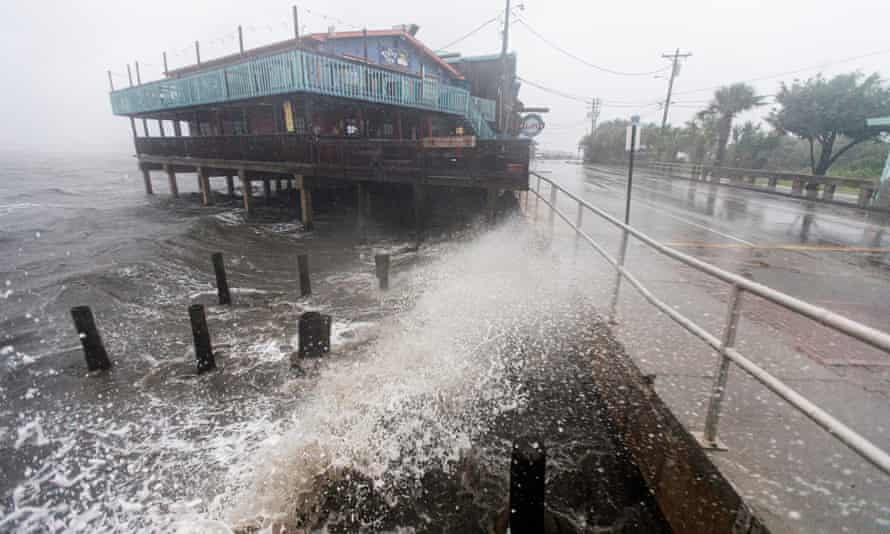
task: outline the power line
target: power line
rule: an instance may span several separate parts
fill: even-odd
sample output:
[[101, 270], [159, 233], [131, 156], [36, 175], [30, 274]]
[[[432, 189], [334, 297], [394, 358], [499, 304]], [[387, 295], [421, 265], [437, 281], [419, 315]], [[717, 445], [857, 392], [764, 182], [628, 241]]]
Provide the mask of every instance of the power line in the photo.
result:
[[532, 81], [516, 76], [517, 79], [541, 90], [570, 100], [573, 100], [587, 104], [589, 102], [589, 98], [577, 95], [575, 95], [565, 92], [547, 87]]
[[[829, 61], [796, 69], [748, 79], [731, 83], [749, 83], [777, 78], [783, 76], [799, 73], [857, 60], [890, 53], [890, 48], [840, 59], [833, 61]], [[675, 94], [687, 94], [718, 89], [729, 84], [722, 84], [720, 85], [707, 87], [679, 92]]]
[[439, 52], [447, 49], [465, 40], [474, 35], [492, 23], [496, 21], [500, 18], [500, 14], [486, 21], [472, 30], [466, 34], [455, 40], [435, 50], [435, 52]]
[[[551, 88], [530, 80], [517, 76], [517, 79], [540, 90], [571, 100], [590, 104], [590, 98], [570, 93], [560, 90]], [[649, 103], [643, 103], [639, 104], [627, 102], [604, 100], [599, 100], [605, 107], [644, 108], [654, 106], [661, 102]]]
[[656, 74], [664, 71], [670, 68], [669, 66], [652, 71], [642, 72], [627, 72], [615, 70], [600, 66], [590, 62], [572, 53], [549, 40], [531, 27], [525, 20], [520, 17], [516, 17], [517, 22], [521, 24], [530, 32], [538, 38], [553, 48], [567, 56], [587, 66], [599, 71], [615, 75], [630, 76], [647, 76]]

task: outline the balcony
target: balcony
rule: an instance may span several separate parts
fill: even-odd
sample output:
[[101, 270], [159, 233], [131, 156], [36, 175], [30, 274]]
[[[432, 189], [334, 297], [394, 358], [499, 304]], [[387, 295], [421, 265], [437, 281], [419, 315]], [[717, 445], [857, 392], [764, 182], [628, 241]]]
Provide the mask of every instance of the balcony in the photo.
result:
[[301, 50], [290, 50], [196, 73], [178, 78], [170, 78], [111, 92], [112, 111], [117, 115], [137, 115], [295, 92], [304, 92], [359, 100], [373, 103], [403, 106], [464, 116], [472, 122], [480, 137], [487, 138], [494, 136], [486, 124], [480, 123], [495, 121], [495, 102], [471, 96], [466, 89], [359, 62]]

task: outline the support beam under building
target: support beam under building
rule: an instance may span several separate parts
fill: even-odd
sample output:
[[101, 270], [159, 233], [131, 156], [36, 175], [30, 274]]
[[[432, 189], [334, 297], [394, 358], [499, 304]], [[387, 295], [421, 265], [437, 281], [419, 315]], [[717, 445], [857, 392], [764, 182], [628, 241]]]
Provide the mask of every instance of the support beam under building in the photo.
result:
[[312, 195], [311, 191], [302, 175], [295, 175], [295, 185], [300, 193], [300, 203], [301, 221], [306, 231], [311, 231], [313, 229]]
[[143, 167], [141, 169], [143, 175], [146, 194], [151, 195], [153, 194], [153, 190], [151, 181], [150, 172], [147, 168]]
[[226, 175], [227, 194], [230, 200], [235, 198], [234, 197], [234, 183], [233, 176], [231, 175]]
[[271, 182], [269, 178], [263, 178], [263, 185], [264, 199], [266, 206], [271, 205]]
[[175, 172], [171, 165], [168, 164], [164, 166], [167, 174], [168, 175], [169, 187], [172, 197], [177, 198], [179, 197], [179, 194], [177, 180]]
[[358, 232], [359, 238], [365, 240], [366, 222], [366, 214], [367, 208], [366, 204], [367, 200], [367, 185], [363, 182], [356, 182], [356, 231]]
[[425, 188], [423, 185], [417, 184], [413, 184], [413, 197], [414, 219], [416, 237], [416, 241], [418, 245], [422, 242], [424, 233], [424, 210]]
[[205, 169], [199, 167], [197, 170], [200, 185], [203, 205], [208, 206], [213, 204], [213, 200], [212, 191], [210, 186], [209, 175]]
[[241, 186], [244, 208], [247, 213], [248, 218], [253, 215], [254, 211], [252, 200], [252, 189], [250, 181], [247, 176], [246, 170], [239, 168], [238, 173]]
[[494, 224], [496, 221], [496, 208], [499, 189], [495, 188], [488, 188], [486, 191], [486, 210], [487, 220], [490, 224]]

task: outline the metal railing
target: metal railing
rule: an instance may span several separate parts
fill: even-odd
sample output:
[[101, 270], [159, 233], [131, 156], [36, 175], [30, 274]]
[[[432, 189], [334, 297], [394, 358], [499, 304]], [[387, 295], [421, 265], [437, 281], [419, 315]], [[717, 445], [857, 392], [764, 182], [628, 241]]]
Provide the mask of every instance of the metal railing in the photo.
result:
[[[550, 210], [548, 221], [550, 234], [553, 235], [555, 216], [559, 217], [575, 231], [575, 248], [582, 239], [593, 247], [602, 257], [616, 268], [616, 283], [610, 308], [610, 319], [615, 320], [621, 278], [626, 279], [648, 301], [689, 332], [706, 343], [720, 354], [718, 372], [711, 392], [702, 441], [705, 447], [718, 448], [717, 430], [730, 364], [735, 364], [848, 447], [886, 474], [890, 475], [890, 455], [741, 354], [734, 346], [740, 311], [741, 298], [745, 292], [755, 295], [885, 352], [890, 354], [890, 335], [724, 270], [666, 246], [572, 194], [551, 180], [536, 173], [531, 173], [537, 179], [536, 188], [528, 190], [535, 195], [535, 218], [537, 219], [538, 202], [543, 202]], [[711, 333], [658, 298], [624, 267], [628, 237], [635, 238], [662, 254], [731, 285], [731, 290], [724, 327], [720, 337]], [[614, 258], [582, 229], [584, 211], [592, 213], [622, 230], [622, 241], [618, 259]], [[560, 192], [576, 203], [577, 210], [574, 222], [557, 207], [557, 196]], [[541, 193], [542, 181], [550, 184], [549, 201]]]
[[[442, 83], [435, 79], [418, 77], [363, 63], [302, 50], [293, 50], [266, 56], [247, 59], [237, 63], [202, 71], [176, 78], [169, 78], [111, 92], [112, 111], [119, 116], [162, 111], [300, 91], [332, 96], [357, 99], [377, 103], [411, 107], [461, 115], [465, 117], [480, 116], [488, 120], [494, 120], [495, 102], [470, 95], [467, 89]], [[491, 138], [482, 132], [476, 131], [479, 137]]]
[[717, 183], [726, 183], [731, 185], [771, 192], [777, 192], [780, 182], [788, 185], [789, 196], [811, 199], [818, 199], [846, 204], [854, 204], [836, 196], [837, 188], [846, 188], [855, 192], [857, 196], [855, 204], [860, 207], [866, 207], [872, 204], [879, 187], [878, 180], [874, 179], [838, 177], [834, 176], [817, 176], [809, 174], [773, 171], [762, 169], [750, 169], [697, 164], [655, 161], [642, 165], [663, 176]]

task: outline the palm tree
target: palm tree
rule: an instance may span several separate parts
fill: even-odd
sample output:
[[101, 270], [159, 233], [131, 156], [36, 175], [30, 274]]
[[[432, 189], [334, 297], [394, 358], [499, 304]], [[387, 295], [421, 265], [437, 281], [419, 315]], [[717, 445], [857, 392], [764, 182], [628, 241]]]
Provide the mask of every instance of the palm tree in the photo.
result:
[[761, 105], [763, 98], [757, 95], [753, 87], [744, 83], [737, 83], [732, 85], [722, 87], [716, 91], [710, 105], [704, 110], [699, 113], [699, 118], [716, 117], [717, 139], [717, 148], [715, 160], [715, 167], [722, 167], [726, 154], [726, 150], [732, 129], [732, 122], [738, 114]]

